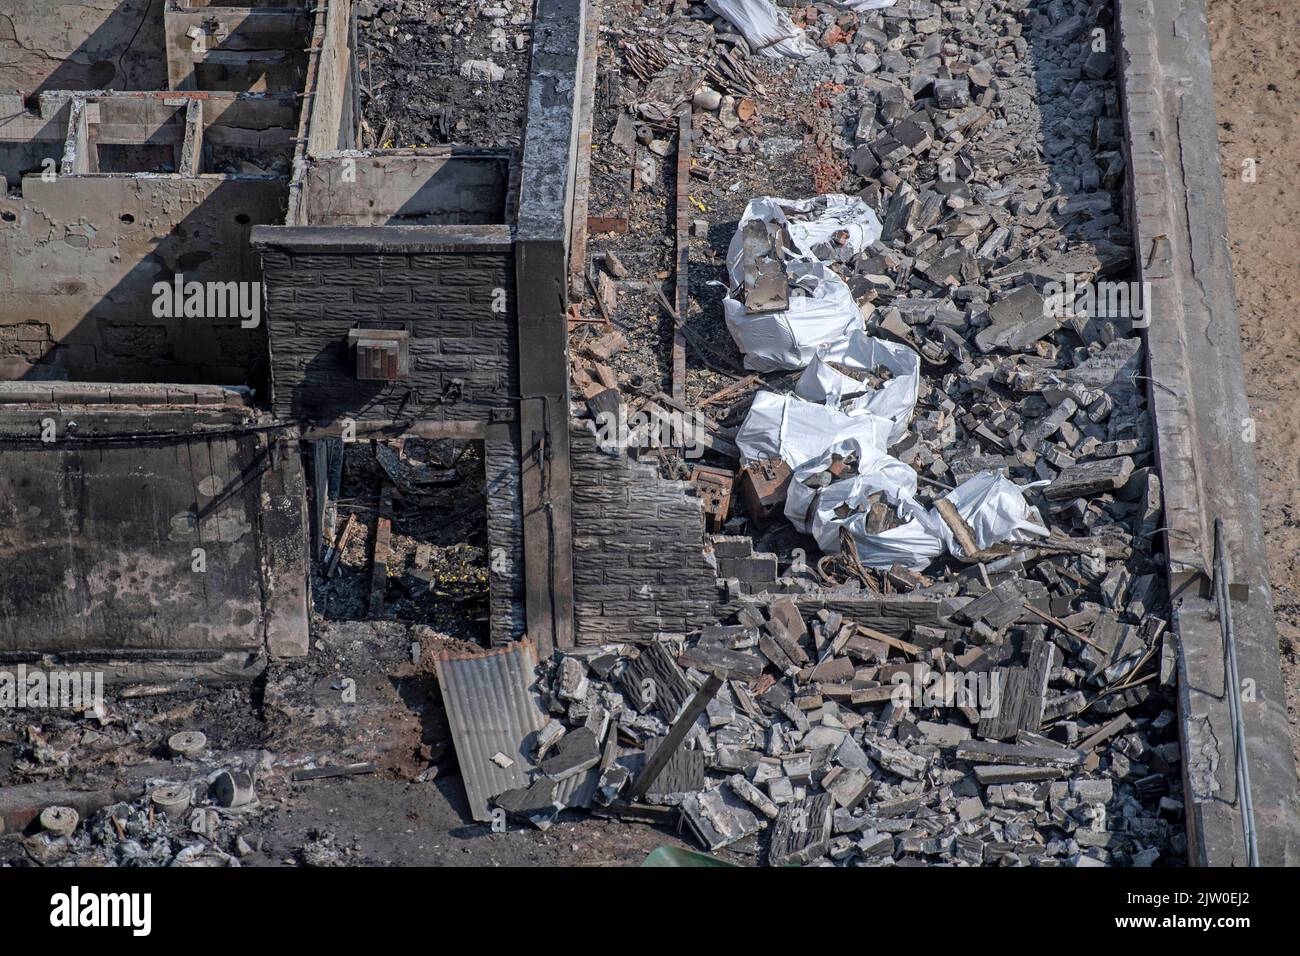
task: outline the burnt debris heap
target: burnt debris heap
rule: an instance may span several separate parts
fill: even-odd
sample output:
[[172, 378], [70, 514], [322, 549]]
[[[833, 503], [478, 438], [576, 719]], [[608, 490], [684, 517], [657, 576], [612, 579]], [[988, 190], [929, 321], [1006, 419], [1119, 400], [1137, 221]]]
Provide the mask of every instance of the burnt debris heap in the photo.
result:
[[[552, 717], [526, 752], [537, 778], [497, 799], [509, 811], [545, 825], [560, 806], [590, 801], [604, 812], [652, 818], [675, 806], [707, 849], [761, 844], [769, 862], [939, 862], [1079, 865], [1172, 863], [1185, 853], [1172, 641], [1159, 540], [1161, 498], [1141, 371], [1145, 319], [1122, 192], [1126, 172], [1109, 3], [901, 3], [875, 11], [822, 4], [784, 9], [789, 48], [773, 54], [736, 4], [665, 11], [632, 26], [606, 14], [601, 51], [614, 65], [597, 98], [593, 184], [632, 181], [593, 192], [594, 213], [628, 187], [624, 216], [593, 219], [590, 319], [575, 325], [575, 382], [593, 438], [694, 486], [710, 531], [705, 553], [720, 583], [713, 623], [675, 637], [660, 631], [636, 646], [607, 642], [562, 655], [538, 688]], [[647, 339], [620, 321], [643, 300], [663, 315], [680, 304], [644, 295], [644, 227], [658, 216], [671, 243], [682, 149], [688, 150], [690, 219], [746, 203], [719, 276], [728, 291], [721, 309], [694, 275], [698, 314], [673, 314], [665, 334]], [[578, 576], [576, 604], [659, 598], [634, 551], [627, 569]], [[824, 197], [783, 193], [787, 164], [807, 168]], [[668, 355], [684, 319], [689, 363], [683, 380]], [[632, 424], [616, 442], [607, 424], [616, 413]], [[565, 786], [576, 772], [591, 776], [589, 788]], [[690, 440], [666, 436], [685, 419]]]
[[[425, 783], [455, 761], [475, 820], [549, 828], [564, 810], [687, 827], [704, 849], [772, 864], [1153, 865], [1193, 858], [1229, 752], [1183, 752], [1190, 721], [1181, 603], [1194, 600], [1191, 561], [1171, 561], [1163, 499], [1187, 465], [1160, 474], [1178, 440], [1153, 389], [1151, 313], [1176, 226], [1152, 236], [1120, 86], [1132, 94], [1112, 0], [662, 0], [332, 0], [217, 6], [198, 0], [96, 0], [79, 27], [21, 2], [25, 43], [0, 68], [11, 121], [0, 129], [0, 293], [0, 552], [0, 657], [94, 663], [118, 680], [268, 676], [265, 700], [289, 756], [173, 745], [169, 764], [94, 803], [72, 790], [40, 840], [51, 861], [70, 849], [122, 862], [233, 862], [261, 851], [230, 840], [275, 786], [388, 772]], [[303, 699], [345, 661], [366, 668], [373, 699], [353, 709]], [[415, 744], [383, 750], [389, 712], [416, 685], [403, 725]], [[26, 790], [4, 816], [27, 827], [41, 808]], [[303, 857], [337, 862], [347, 853], [322, 836]], [[199, 841], [164, 831], [185, 817]], [[22, 773], [45, 772], [38, 744]], [[153, 746], [133, 722], [131, 746]]]

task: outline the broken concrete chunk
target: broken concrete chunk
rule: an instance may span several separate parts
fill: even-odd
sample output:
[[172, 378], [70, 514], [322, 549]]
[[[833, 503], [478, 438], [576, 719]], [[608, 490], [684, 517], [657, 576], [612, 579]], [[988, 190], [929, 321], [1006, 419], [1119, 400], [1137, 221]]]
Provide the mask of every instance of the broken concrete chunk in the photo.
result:
[[1059, 327], [1059, 318], [1049, 313], [1045, 314], [1043, 298], [1032, 285], [1023, 285], [991, 306], [988, 312], [993, 323], [976, 334], [976, 345], [985, 352], [1001, 349], [1012, 351], [1025, 351]]
[[776, 819], [779, 813], [779, 807], [762, 792], [741, 774], [734, 774], [727, 778], [727, 784], [738, 796], [769, 819]]
[[540, 761], [540, 768], [551, 780], [560, 781], [593, 767], [600, 762], [601, 750], [599, 743], [592, 731], [585, 727], [579, 727], [565, 735], [555, 746], [552, 753]]
[[1114, 491], [1124, 486], [1133, 470], [1134, 464], [1131, 458], [1121, 457], [1078, 463], [1063, 470], [1042, 493], [1050, 500], [1065, 500], [1092, 495], [1101, 492]]
[[469, 59], [462, 62], [459, 73], [461, 77], [476, 82], [488, 82], [495, 83], [504, 80], [506, 75], [506, 69], [491, 60], [475, 59]]
[[804, 865], [823, 855], [829, 846], [832, 833], [832, 798], [826, 794], [819, 794], [784, 806], [773, 826], [769, 854], [769, 864], [773, 866]]
[[748, 805], [728, 788], [716, 788], [688, 794], [680, 806], [681, 811], [691, 829], [706, 849], [715, 851], [755, 833], [760, 829], [760, 822]]

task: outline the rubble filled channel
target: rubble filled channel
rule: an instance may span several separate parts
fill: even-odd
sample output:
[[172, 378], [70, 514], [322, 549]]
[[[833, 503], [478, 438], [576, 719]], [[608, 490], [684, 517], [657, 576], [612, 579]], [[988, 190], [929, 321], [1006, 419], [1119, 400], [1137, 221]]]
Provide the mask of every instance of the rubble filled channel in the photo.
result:
[[[593, 216], [610, 184], [631, 181], [626, 229], [604, 217], [590, 243], [592, 300], [573, 327], [574, 383], [589, 428], [601, 435], [602, 413], [695, 414], [705, 432], [689, 456], [633, 432], [630, 454], [659, 462], [663, 475], [721, 484], [722, 493], [700, 491], [714, 532], [709, 545], [732, 615], [699, 633], [564, 652], [541, 688], [553, 720], [541, 734], [538, 781], [504, 801], [516, 814], [543, 824], [555, 815], [554, 786], [579, 770], [600, 776], [591, 800], [615, 815], [636, 815], [638, 803], [676, 807], [702, 845], [780, 864], [1177, 865], [1186, 852], [1174, 693], [1175, 661], [1160, 545], [1160, 490], [1142, 378], [1145, 298], [1133, 278], [1110, 0], [901, 2], [779, 5], [771, 10], [789, 48], [753, 49], [731, 3], [605, 5], [593, 153]], [[690, 302], [684, 399], [671, 398], [673, 174], [678, 116], [691, 112]], [[846, 320], [814, 322], [823, 284], [852, 305]], [[911, 373], [917, 380], [902, 412], [883, 397]], [[547, 754], [577, 732], [582, 737], [546, 774]], [[648, 758], [666, 737], [677, 748], [667, 763]], [[753, 217], [768, 228], [753, 242], [743, 223]], [[881, 357], [908, 355], [903, 371]], [[746, 338], [744, 322], [768, 325]]]
[[479, 147], [518, 147], [521, 141], [530, 58], [532, 22], [531, 4], [514, 0], [362, 0], [356, 6], [359, 51], [361, 55], [362, 147], [383, 149], [444, 144]]

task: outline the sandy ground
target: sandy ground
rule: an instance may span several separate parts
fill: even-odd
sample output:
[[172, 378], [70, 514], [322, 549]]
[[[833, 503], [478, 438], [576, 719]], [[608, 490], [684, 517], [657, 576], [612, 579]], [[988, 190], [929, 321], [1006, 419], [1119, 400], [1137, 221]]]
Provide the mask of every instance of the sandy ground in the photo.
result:
[[[1257, 449], [1265, 528], [1294, 749], [1300, 760], [1300, 416], [1297, 412], [1297, 394], [1300, 390], [1300, 319], [1296, 307], [1300, 297], [1300, 190], [1296, 189], [1297, 124], [1294, 105], [1300, 94], [1300, 35], [1296, 30], [1296, 0], [1209, 0], [1215, 92], [1238, 312], [1242, 332], [1247, 391], [1257, 425]], [[1244, 181], [1243, 162], [1255, 160], [1255, 182]]]

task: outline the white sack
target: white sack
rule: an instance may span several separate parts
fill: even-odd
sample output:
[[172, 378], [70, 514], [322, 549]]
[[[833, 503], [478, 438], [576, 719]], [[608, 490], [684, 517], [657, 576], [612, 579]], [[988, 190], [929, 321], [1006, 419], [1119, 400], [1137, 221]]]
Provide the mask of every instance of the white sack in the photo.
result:
[[[1006, 541], [1021, 542], [1034, 536], [1047, 537], [1049, 530], [1030, 520], [1030, 510], [1021, 488], [994, 470], [975, 475], [944, 496], [956, 506], [959, 513], [974, 532], [977, 546], [981, 550]], [[959, 557], [963, 555], [948, 526], [936, 513], [946, 548]], [[1045, 482], [1039, 482], [1025, 487], [1034, 487]]]
[[843, 9], [850, 9], [860, 12], [882, 9], [894, 6], [898, 0], [831, 0], [834, 6]]
[[[837, 508], [845, 504], [856, 512], [871, 494], [881, 493], [896, 507], [913, 498], [917, 488], [917, 473], [907, 465], [856, 438], [851, 438], [795, 470], [788, 490], [785, 515], [798, 530], [811, 534], [825, 553], [837, 553], [840, 549], [839, 528], [849, 520], [836, 515]], [[857, 455], [857, 474], [834, 482], [821, 489], [810, 488], [802, 481], [828, 467], [834, 453]]]
[[744, 357], [745, 368], [761, 372], [801, 369], [808, 365], [821, 346], [833, 360], [843, 352], [854, 332], [863, 330], [861, 313], [847, 284], [820, 262], [794, 262], [789, 267], [790, 289], [789, 308], [784, 311], [749, 314], [742, 303], [730, 297], [724, 299], [724, 317], [729, 331]]
[[[944, 496], [956, 506], [959, 513], [975, 533], [977, 546], [982, 550], [1007, 541], [1025, 541], [1035, 536], [1048, 536], [1047, 529], [1029, 520], [1030, 511], [1023, 495], [1023, 489], [993, 470], [972, 477]], [[904, 501], [899, 511], [910, 514], [911, 520], [894, 529], [877, 535], [865, 534], [865, 516], [858, 516], [847, 524], [856, 544], [859, 561], [866, 567], [885, 569], [897, 561], [912, 570], [923, 570], [934, 558], [947, 551], [962, 556], [950, 529], [935, 509], [924, 510], [917, 503]]]
[[[919, 355], [908, 346], [871, 337], [864, 331], [855, 331], [843, 349], [820, 349], [797, 383], [795, 391], [802, 399], [838, 407], [852, 415], [865, 411], [894, 422], [889, 439], [891, 446], [905, 436], [918, 398], [921, 376]], [[873, 371], [883, 365], [895, 376], [876, 390], [830, 366], [831, 361], [852, 368]], [[864, 394], [850, 400], [847, 406], [840, 405], [845, 395]]]
[[882, 453], [886, 450], [891, 421], [867, 413], [851, 416], [829, 407], [806, 402], [796, 397], [761, 390], [756, 396], [734, 441], [745, 463], [780, 457], [794, 470], [811, 461], [833, 453], [841, 448], [868, 447]]
[[922, 570], [945, 551], [942, 535], [933, 521], [943, 521], [913, 500], [903, 500], [899, 512], [909, 518], [904, 524], [878, 534], [868, 534], [865, 529], [866, 514], [855, 515], [846, 525], [855, 543], [859, 562], [866, 568], [887, 569], [897, 563], [912, 570]]
[[785, 252], [787, 261], [832, 261], [838, 258], [853, 258], [879, 239], [882, 229], [879, 219], [867, 203], [858, 197], [841, 194], [827, 194], [807, 199], [793, 200], [767, 196], [754, 198], [747, 204], [729, 245], [726, 262], [733, 292], [740, 286], [742, 275], [743, 225], [753, 219], [782, 225], [787, 240]]
[[735, 25], [754, 52], [769, 57], [782, 57], [805, 58], [816, 52], [816, 47], [784, 11], [778, 10], [770, 0], [706, 0], [709, 8]]

